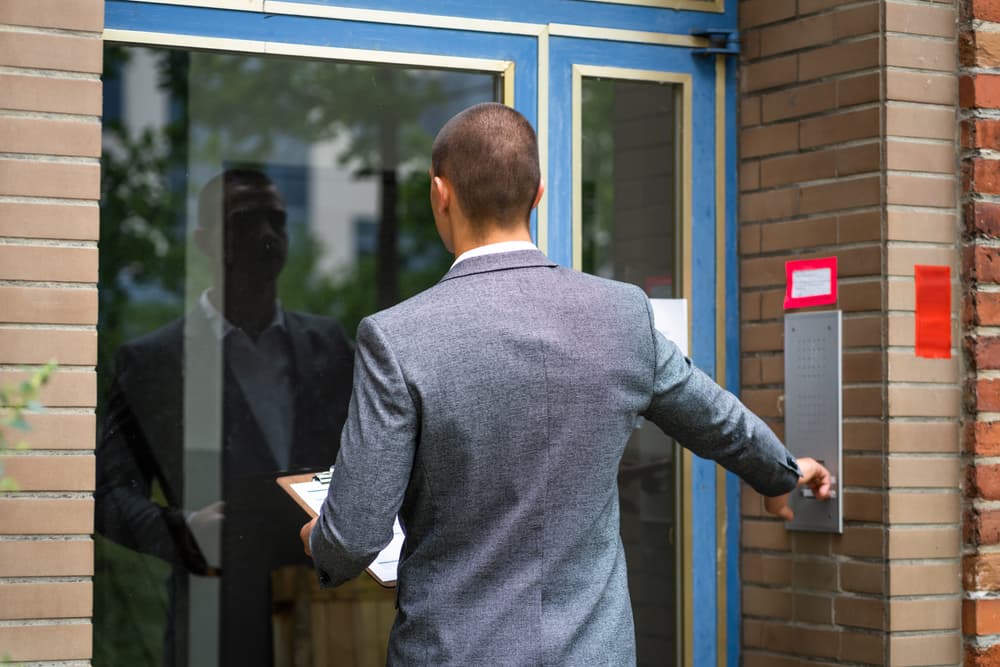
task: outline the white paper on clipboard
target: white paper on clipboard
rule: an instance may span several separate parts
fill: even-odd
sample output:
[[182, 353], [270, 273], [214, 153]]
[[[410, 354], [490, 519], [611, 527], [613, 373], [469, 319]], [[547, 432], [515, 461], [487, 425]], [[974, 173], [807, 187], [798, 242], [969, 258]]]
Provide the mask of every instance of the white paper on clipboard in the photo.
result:
[[688, 305], [686, 299], [651, 298], [650, 301], [654, 316], [654, 326], [667, 338], [676, 344], [685, 356], [689, 356], [688, 331]]
[[[367, 567], [368, 571], [380, 584], [390, 586], [396, 584], [398, 564], [404, 539], [404, 534], [397, 516], [394, 521], [392, 541], [376, 556], [374, 561]], [[329, 490], [329, 482], [314, 481], [309, 481], [290, 484], [290, 488], [318, 515]]]

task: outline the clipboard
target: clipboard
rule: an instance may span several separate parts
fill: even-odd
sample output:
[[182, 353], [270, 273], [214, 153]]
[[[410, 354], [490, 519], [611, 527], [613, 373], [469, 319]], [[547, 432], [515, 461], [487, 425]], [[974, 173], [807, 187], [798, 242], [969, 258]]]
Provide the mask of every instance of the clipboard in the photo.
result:
[[[315, 472], [277, 477], [276, 482], [312, 519], [318, 517], [318, 510], [326, 496], [329, 484], [315, 481]], [[397, 568], [404, 537], [398, 518], [395, 519], [393, 530], [393, 537], [389, 544], [377, 555], [375, 560], [366, 568], [366, 572], [380, 585], [387, 588], [395, 588], [397, 578]]]

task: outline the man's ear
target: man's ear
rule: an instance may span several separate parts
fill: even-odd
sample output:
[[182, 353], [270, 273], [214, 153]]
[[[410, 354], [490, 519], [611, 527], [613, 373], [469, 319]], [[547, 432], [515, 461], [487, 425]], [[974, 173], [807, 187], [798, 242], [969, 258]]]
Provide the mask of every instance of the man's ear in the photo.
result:
[[444, 214], [450, 206], [452, 196], [450, 184], [447, 180], [439, 176], [432, 176], [431, 185], [432, 200], [432, 205], [437, 213]]
[[533, 209], [538, 206], [542, 198], [545, 191], [545, 187], [544, 180], [540, 179], [537, 192], [533, 203], [531, 208]]

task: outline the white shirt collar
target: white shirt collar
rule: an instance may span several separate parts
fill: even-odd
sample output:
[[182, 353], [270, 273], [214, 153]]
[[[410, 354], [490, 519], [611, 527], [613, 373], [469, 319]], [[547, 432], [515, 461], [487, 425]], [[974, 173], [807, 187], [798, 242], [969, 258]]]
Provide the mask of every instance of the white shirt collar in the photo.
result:
[[[231, 331], [235, 328], [216, 308], [208, 297], [208, 290], [205, 290], [198, 299], [199, 306], [210, 325], [217, 338], [221, 340]], [[283, 312], [280, 302], [276, 302], [276, 308], [274, 318], [265, 330], [274, 327], [284, 328], [285, 324]]]
[[537, 250], [537, 246], [533, 243], [529, 241], [506, 241], [480, 246], [469, 250], [458, 256], [452, 264], [452, 268], [464, 260], [474, 257], [509, 252], [524, 250]]

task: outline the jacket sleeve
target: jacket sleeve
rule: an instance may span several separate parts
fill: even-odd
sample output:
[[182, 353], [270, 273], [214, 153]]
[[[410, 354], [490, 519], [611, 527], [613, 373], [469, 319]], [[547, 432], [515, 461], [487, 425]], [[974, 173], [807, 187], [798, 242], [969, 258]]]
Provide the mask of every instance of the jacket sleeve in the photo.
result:
[[703, 458], [712, 459], [739, 476], [757, 491], [766, 496], [774, 496], [789, 492], [796, 486], [800, 473], [796, 460], [767, 425], [740, 402], [735, 396], [718, 385], [682, 354], [675, 344], [664, 337], [653, 325], [652, 310], [646, 301], [655, 352], [655, 359], [652, 398], [643, 415], [686, 448]]
[[370, 317], [359, 324], [354, 374], [353, 393], [328, 494], [309, 541], [320, 582], [323, 586], [336, 586], [360, 574], [392, 539], [394, 519], [401, 505], [410, 476], [418, 434], [419, 414], [404, 378], [402, 370], [383, 333]]
[[122, 348], [117, 363], [119, 374], [114, 380], [107, 400], [101, 432], [96, 451], [95, 527], [97, 533], [128, 548], [160, 558], [168, 562], [181, 565], [190, 572], [203, 575], [208, 572], [208, 565], [189, 529], [182, 509], [157, 503], [153, 499], [153, 486], [158, 481], [163, 485], [161, 472], [119, 380], [135, 362]]

